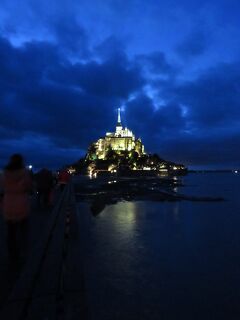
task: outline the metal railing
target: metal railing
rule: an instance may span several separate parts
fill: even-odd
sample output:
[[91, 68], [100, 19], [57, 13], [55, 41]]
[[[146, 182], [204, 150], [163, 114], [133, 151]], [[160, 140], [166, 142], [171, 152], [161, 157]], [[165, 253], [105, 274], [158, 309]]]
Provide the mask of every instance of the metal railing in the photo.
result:
[[74, 209], [75, 203], [75, 197], [72, 183], [69, 183], [62, 192], [57, 200], [50, 217], [47, 225], [38, 244], [30, 254], [28, 259], [8, 299], [0, 313], [0, 319], [3, 320], [47, 319], [55, 319], [57, 314], [59, 319], [63, 310], [63, 286], [64, 270], [65, 266], [64, 263], [67, 253], [67, 240], [69, 236], [71, 213]]

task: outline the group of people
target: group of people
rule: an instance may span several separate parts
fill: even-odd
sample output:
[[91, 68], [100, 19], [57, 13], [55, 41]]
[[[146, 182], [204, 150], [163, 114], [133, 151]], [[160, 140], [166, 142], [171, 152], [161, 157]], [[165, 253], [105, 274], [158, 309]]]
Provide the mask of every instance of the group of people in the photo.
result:
[[13, 154], [10, 159], [9, 162], [4, 169], [2, 176], [0, 178], [0, 187], [3, 191], [2, 204], [2, 208], [3, 216], [7, 226], [7, 241], [9, 257], [11, 261], [19, 258], [21, 248], [25, 245], [20, 243], [25, 242], [27, 234], [28, 218], [31, 208], [31, 199], [30, 195], [36, 190], [39, 203], [44, 206], [47, 206], [51, 204], [54, 188], [59, 185], [60, 190], [63, 190], [65, 185], [69, 182], [70, 176], [66, 169], [59, 173], [58, 177], [54, 177], [51, 171], [47, 169], [41, 169], [38, 173], [34, 175], [25, 167], [23, 157], [19, 154]]

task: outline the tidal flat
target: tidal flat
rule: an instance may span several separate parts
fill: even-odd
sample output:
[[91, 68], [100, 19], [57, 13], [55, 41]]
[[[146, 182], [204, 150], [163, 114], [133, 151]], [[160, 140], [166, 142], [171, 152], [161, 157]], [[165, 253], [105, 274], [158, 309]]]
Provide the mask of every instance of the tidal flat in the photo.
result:
[[107, 205], [115, 204], [120, 201], [161, 201], [159, 202], [168, 201], [192, 201], [207, 202], [224, 201], [224, 197], [207, 195], [190, 195], [178, 192], [179, 187], [185, 187], [181, 177], [175, 177], [177, 176], [169, 177], [123, 177], [111, 176], [109, 177], [103, 177], [92, 179], [87, 179], [81, 180], [81, 183], [76, 183], [75, 188], [76, 196], [79, 201], [86, 201], [91, 203], [91, 210], [94, 215], [99, 214], [105, 207]]

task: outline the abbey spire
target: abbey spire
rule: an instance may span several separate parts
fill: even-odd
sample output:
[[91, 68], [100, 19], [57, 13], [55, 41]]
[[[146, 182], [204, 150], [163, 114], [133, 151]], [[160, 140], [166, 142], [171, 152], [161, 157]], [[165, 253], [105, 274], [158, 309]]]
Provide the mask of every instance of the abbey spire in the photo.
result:
[[123, 129], [121, 121], [121, 110], [122, 109], [118, 108], [118, 115], [116, 129], [116, 135], [121, 135], [121, 133]]
[[118, 126], [122, 126], [121, 123], [121, 110], [122, 109], [118, 108], [118, 119], [117, 124]]

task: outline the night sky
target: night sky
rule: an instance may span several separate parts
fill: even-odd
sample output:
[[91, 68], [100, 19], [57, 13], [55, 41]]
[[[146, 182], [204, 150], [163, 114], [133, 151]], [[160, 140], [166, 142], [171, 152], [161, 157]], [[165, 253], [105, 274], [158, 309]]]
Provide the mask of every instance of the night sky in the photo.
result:
[[47, 166], [53, 168], [75, 161], [84, 155], [89, 144], [104, 135], [106, 131], [114, 131], [117, 119], [117, 108], [122, 107], [123, 124], [129, 127], [137, 136], [141, 137], [147, 152], [156, 152], [163, 158], [185, 164], [191, 168], [235, 168], [240, 166], [240, 0], [228, 0], [195, 1], [189, 0], [110, 0], [1, 0], [0, 13], [0, 167], [4, 166], [11, 153], [19, 152], [24, 155], [27, 163], [32, 163], [37, 168]]

